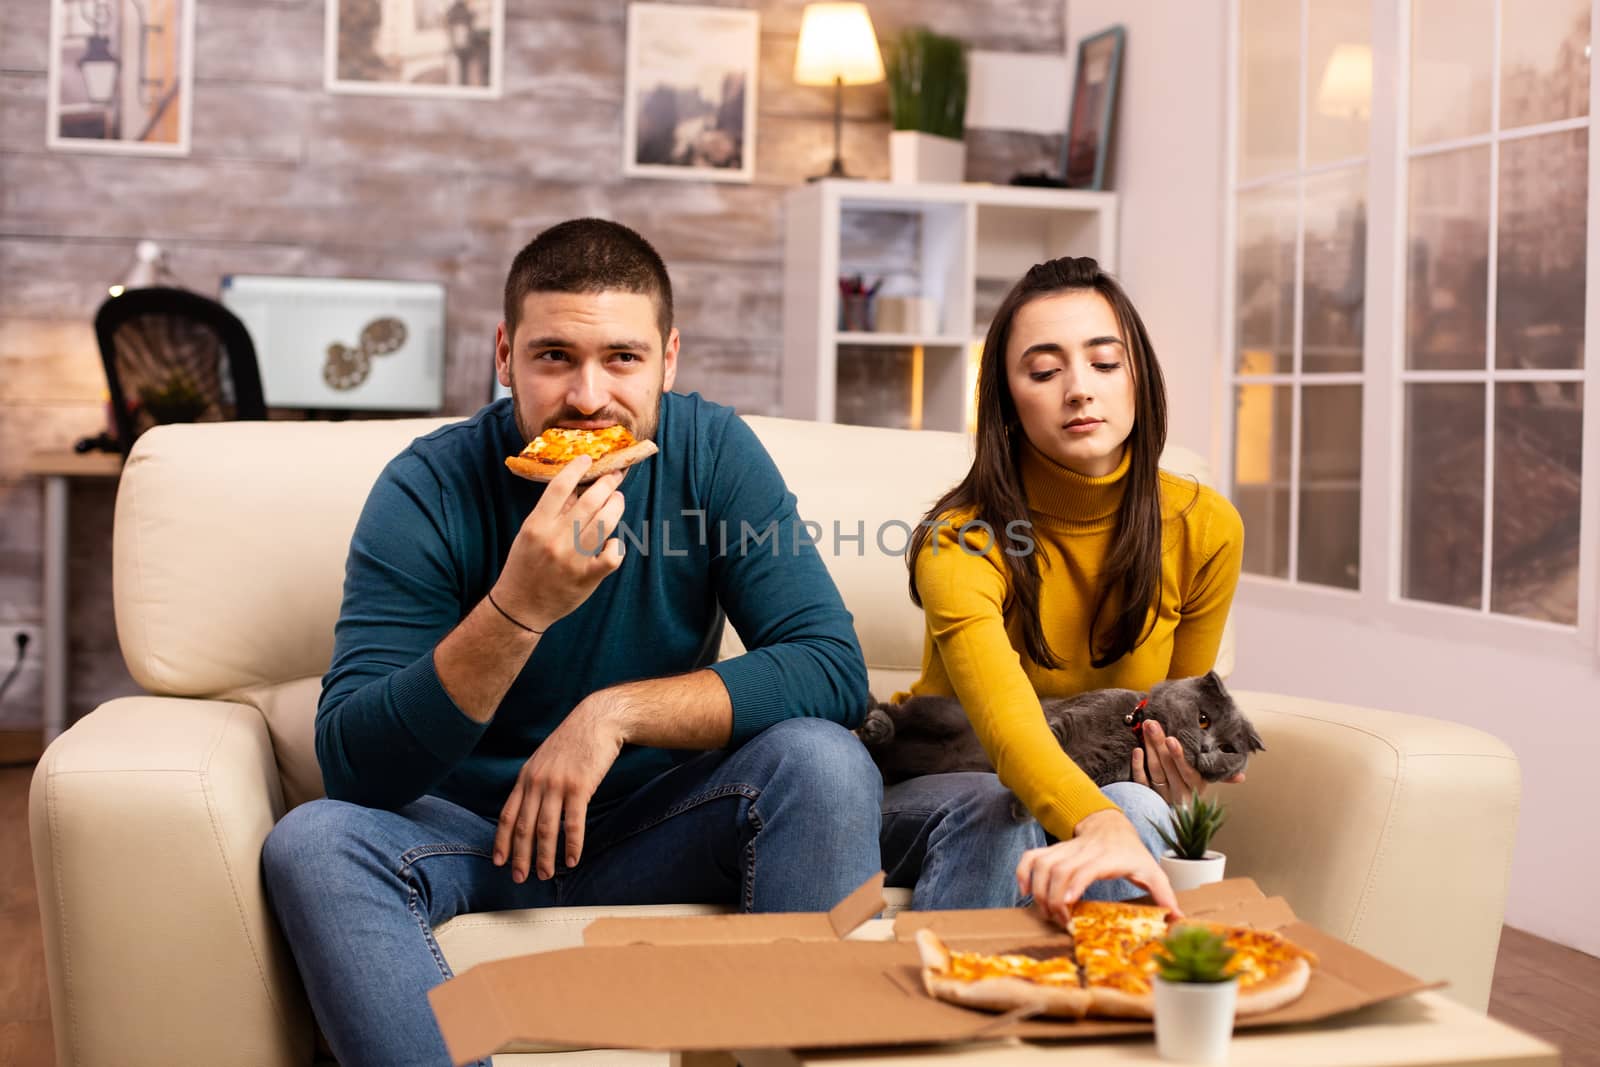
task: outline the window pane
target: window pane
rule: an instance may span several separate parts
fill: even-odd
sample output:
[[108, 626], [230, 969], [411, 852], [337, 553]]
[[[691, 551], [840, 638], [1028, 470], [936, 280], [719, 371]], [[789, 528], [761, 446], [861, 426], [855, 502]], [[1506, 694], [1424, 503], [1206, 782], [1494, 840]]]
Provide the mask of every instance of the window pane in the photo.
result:
[[1368, 120], [1371, 109], [1371, 0], [1311, 0], [1308, 13], [1307, 126], [1307, 161], [1309, 166], [1368, 154]]
[[1501, 46], [1501, 129], [1588, 115], [1590, 19], [1589, 0], [1515, 0], [1514, 16], [1509, 1], [1502, 15]]
[[1495, 482], [1491, 592], [1491, 608], [1498, 612], [1575, 626], [1578, 600], [1582, 419], [1582, 384], [1578, 382], [1504, 383], [1496, 387]]
[[1411, 159], [1408, 223], [1407, 367], [1414, 369], [1485, 368], [1487, 348], [1486, 324], [1489, 193], [1489, 148], [1484, 146]]
[[1290, 180], [1240, 194], [1238, 217], [1237, 342], [1239, 374], [1287, 373], [1293, 370], [1294, 311], [1294, 274], [1296, 221], [1295, 184]]
[[1411, 144], [1419, 145], [1489, 132], [1491, 120], [1491, 82], [1494, 0], [1414, 0], [1411, 47]]
[[1505, 141], [1501, 144], [1496, 349], [1496, 367], [1579, 368], [1583, 366], [1587, 201], [1587, 144], [1588, 128]]
[[1239, 181], [1248, 181], [1265, 175], [1295, 170], [1298, 162], [1298, 99], [1300, 43], [1299, 24], [1299, 5], [1276, 0], [1242, 0], [1240, 7], [1241, 61], [1239, 71]]
[[1303, 329], [1303, 369], [1307, 372], [1359, 372], [1362, 368], [1362, 337], [1365, 301], [1366, 167], [1359, 167], [1305, 180], [1305, 235]]
[[1359, 587], [1359, 572], [1362, 393], [1360, 386], [1307, 386], [1302, 393], [1301, 469], [1300, 474], [1297, 580], [1354, 589]]
[[1473, 384], [1412, 385], [1406, 388], [1406, 452], [1405, 459], [1402, 594], [1406, 598], [1473, 608], [1481, 608], [1482, 584], [1484, 484], [1485, 386]]
[[1288, 578], [1289, 489], [1292, 415], [1292, 386], [1240, 385], [1237, 393], [1234, 501], [1242, 516], [1246, 532], [1243, 567], [1246, 572]]

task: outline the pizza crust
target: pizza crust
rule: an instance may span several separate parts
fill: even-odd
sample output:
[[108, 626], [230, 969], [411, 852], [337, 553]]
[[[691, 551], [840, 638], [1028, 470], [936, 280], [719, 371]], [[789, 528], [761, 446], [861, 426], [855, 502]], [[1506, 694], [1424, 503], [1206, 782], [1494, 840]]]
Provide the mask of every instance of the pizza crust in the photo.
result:
[[1077, 1019], [1083, 1018], [1090, 1007], [1090, 993], [1080, 987], [1046, 986], [1013, 977], [998, 977], [967, 981], [932, 974], [924, 969], [924, 986], [929, 995], [951, 1003], [1002, 1013], [1025, 1007], [1036, 1008], [1039, 1015]]
[[[625, 469], [656, 454], [659, 450], [653, 440], [644, 440], [607, 454], [593, 461], [590, 467], [580, 479], [579, 484], [585, 484], [613, 471]], [[512, 473], [529, 480], [539, 482], [549, 482], [565, 468], [566, 463], [552, 463], [518, 455], [505, 458], [505, 464]]]
[[1269, 978], [1239, 990], [1235, 1015], [1240, 1016], [1261, 1014], [1289, 1004], [1299, 998], [1304, 992], [1308, 984], [1311, 971], [1309, 963], [1304, 958], [1297, 958], [1288, 962], [1283, 970]]
[[1096, 1016], [1119, 1018], [1152, 1019], [1154, 1012], [1154, 993], [1134, 994], [1118, 988], [1091, 985], [1087, 991], [1090, 997], [1089, 1011]]

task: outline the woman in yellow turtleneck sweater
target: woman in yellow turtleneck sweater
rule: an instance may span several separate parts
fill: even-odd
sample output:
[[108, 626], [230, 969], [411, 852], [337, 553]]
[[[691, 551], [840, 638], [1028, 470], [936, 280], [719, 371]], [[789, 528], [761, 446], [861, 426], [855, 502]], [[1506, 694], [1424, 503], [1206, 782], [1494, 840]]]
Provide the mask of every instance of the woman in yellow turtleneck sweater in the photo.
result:
[[[1146, 690], [1163, 679], [1200, 675], [1212, 669], [1240, 570], [1243, 532], [1238, 512], [1218, 493], [1157, 469], [1166, 434], [1166, 398], [1161, 372], [1140, 317], [1116, 282], [1091, 259], [1066, 259], [1036, 265], [1015, 286], [995, 314], [980, 360], [976, 456], [967, 477], [933, 506], [911, 545], [912, 595], [926, 611], [927, 633], [922, 674], [909, 693], [952, 695], [960, 700], [998, 773], [931, 775], [886, 788], [881, 842], [890, 884], [913, 886], [916, 908], [1007, 906], [1030, 894], [1060, 918], [1079, 896], [1130, 897], [1142, 885], [1162, 904], [1174, 907], [1171, 887], [1154, 856], [1160, 842], [1147, 822], [1204, 785], [1176, 742], [1147, 727], [1145, 747], [1134, 752], [1132, 781], [1099, 788], [1061, 751], [1044, 720], [1039, 699], [1110, 687]], [[1014, 817], [1013, 791], [1034, 818]]]

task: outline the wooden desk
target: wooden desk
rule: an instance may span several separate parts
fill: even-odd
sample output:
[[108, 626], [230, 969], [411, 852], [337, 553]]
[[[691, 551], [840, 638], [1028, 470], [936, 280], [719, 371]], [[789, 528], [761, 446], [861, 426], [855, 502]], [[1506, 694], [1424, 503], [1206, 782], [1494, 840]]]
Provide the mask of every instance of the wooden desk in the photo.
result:
[[66, 450], [35, 452], [26, 466], [25, 473], [40, 476], [44, 483], [43, 550], [43, 632], [41, 655], [44, 670], [42, 734], [46, 746], [65, 728], [67, 721], [67, 630], [68, 614], [67, 585], [69, 546], [68, 500], [70, 479], [118, 479], [124, 461], [122, 455], [93, 452], [81, 454]]
[[[1456, 1003], [1439, 992], [1425, 992], [1317, 1023], [1235, 1032], [1228, 1062], [1233, 1067], [1431, 1067], [1559, 1067], [1560, 1055], [1556, 1047]], [[1102, 1041], [1028, 1043], [1011, 1040], [908, 1050], [812, 1051], [759, 1050], [738, 1052], [737, 1059], [743, 1067], [1024, 1067], [1035, 1065], [1161, 1064], [1152, 1039], [1147, 1037]]]

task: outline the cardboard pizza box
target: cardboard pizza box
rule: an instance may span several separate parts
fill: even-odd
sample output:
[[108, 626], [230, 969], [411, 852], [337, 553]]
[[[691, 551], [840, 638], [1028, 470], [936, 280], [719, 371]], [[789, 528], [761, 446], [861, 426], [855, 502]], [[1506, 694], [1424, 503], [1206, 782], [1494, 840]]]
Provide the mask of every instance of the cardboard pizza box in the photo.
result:
[[[596, 919], [586, 930], [584, 947], [542, 952], [477, 965], [431, 991], [430, 1000], [452, 1057], [459, 1065], [517, 1045], [696, 1051], [938, 1044], [1001, 1036], [1058, 1040], [1149, 1033], [1149, 1021], [1054, 1020], [990, 1014], [933, 1000], [922, 990], [914, 933], [929, 926], [954, 947], [985, 951], [1067, 942], [1065, 932], [1034, 911], [1015, 909], [901, 913], [893, 923], [872, 919], [883, 909], [881, 873], [828, 913]], [[1311, 1022], [1434, 987], [1300, 921], [1283, 898], [1266, 896], [1249, 878], [1235, 878], [1177, 894], [1185, 915], [1276, 930], [1317, 954], [1320, 960], [1303, 997], [1282, 1009], [1237, 1021], [1240, 1028]]]

